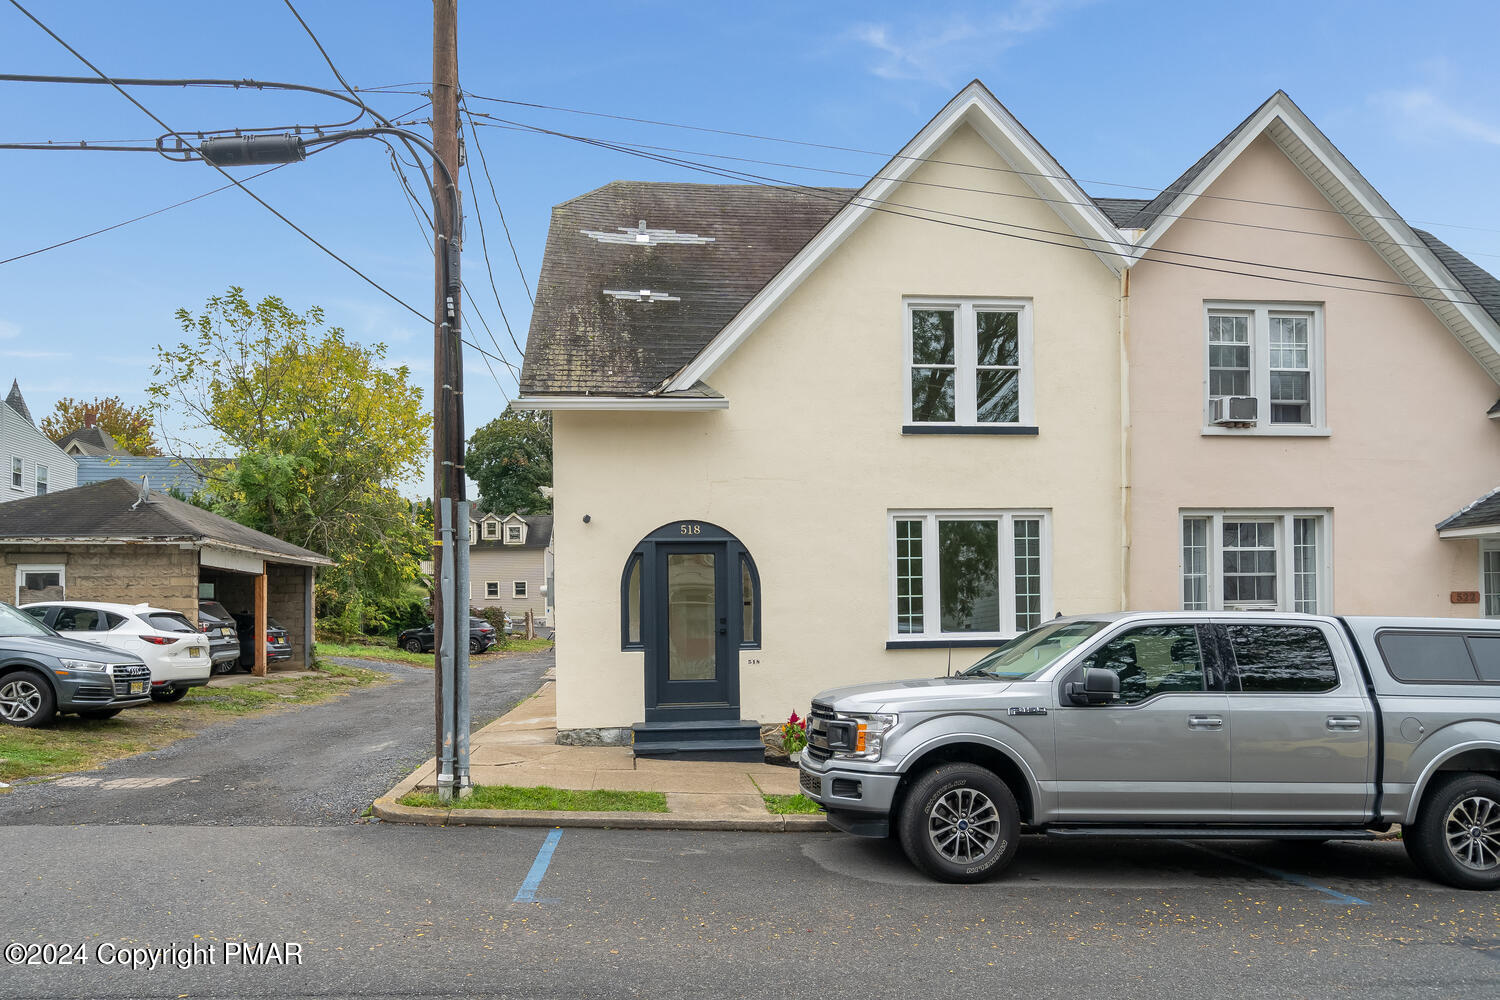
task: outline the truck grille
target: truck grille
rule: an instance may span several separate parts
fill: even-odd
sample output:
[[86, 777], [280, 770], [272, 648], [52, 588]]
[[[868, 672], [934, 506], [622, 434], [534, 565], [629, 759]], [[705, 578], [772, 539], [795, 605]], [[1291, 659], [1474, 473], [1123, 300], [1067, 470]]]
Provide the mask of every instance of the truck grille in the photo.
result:
[[832, 757], [828, 741], [828, 724], [835, 717], [831, 707], [814, 701], [810, 710], [807, 722], [807, 737], [808, 743], [805, 752], [814, 760], [824, 761]]
[[816, 777], [805, 772], [801, 772], [799, 778], [799, 784], [803, 792], [815, 796], [821, 793], [820, 780]]

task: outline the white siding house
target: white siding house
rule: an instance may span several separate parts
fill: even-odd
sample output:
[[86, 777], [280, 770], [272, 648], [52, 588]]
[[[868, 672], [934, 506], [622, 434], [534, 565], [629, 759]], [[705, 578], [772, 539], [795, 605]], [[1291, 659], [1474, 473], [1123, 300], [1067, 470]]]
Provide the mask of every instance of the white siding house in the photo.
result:
[[7, 502], [71, 488], [77, 485], [77, 463], [35, 426], [17, 384], [13, 382], [12, 388], [0, 410], [0, 472], [5, 476], [0, 491], [0, 502]]

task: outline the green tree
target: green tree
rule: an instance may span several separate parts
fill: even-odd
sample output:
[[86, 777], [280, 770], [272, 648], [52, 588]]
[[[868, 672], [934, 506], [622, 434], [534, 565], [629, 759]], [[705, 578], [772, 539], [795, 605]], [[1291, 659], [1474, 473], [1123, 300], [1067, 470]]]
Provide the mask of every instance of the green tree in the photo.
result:
[[133, 455], [144, 456], [157, 456], [161, 454], [157, 447], [154, 432], [154, 420], [151, 405], [129, 406], [117, 395], [86, 400], [65, 397], [58, 400], [52, 412], [41, 420], [40, 429], [54, 440], [91, 423], [111, 435], [119, 446]]
[[326, 326], [320, 307], [297, 313], [275, 296], [252, 304], [238, 286], [210, 299], [199, 314], [182, 308], [175, 314], [187, 339], [171, 347], [158, 346], [150, 394], [157, 405], [185, 413], [191, 428], [209, 433], [231, 461], [213, 469], [205, 492], [213, 509], [246, 525], [325, 554], [337, 563], [320, 578], [320, 614], [339, 614], [351, 606], [375, 609], [400, 597], [406, 585], [415, 580], [431, 540], [422, 536], [415, 507], [398, 493], [397, 484], [418, 471], [430, 430], [421, 395], [405, 367], [388, 367], [383, 343], [368, 347], [348, 340], [341, 328]]
[[552, 512], [552, 502], [539, 488], [552, 484], [552, 429], [550, 415], [544, 412], [511, 410], [508, 406], [500, 416], [476, 430], [468, 443], [465, 459], [467, 473], [479, 486], [481, 511], [499, 513], [546, 514]]

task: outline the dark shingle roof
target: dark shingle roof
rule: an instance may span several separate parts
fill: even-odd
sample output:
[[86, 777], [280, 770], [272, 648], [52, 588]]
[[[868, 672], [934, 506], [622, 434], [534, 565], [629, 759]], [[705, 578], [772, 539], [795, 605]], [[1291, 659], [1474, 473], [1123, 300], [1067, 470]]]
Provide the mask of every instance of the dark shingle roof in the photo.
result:
[[1129, 224], [1150, 201], [1149, 199], [1131, 198], [1113, 198], [1093, 197], [1092, 200], [1117, 228], [1132, 228]]
[[[617, 181], [554, 207], [519, 386], [526, 396], [551, 394], [642, 395], [650, 392], [691, 361], [843, 206], [854, 192], [848, 189], [819, 189], [821, 196], [796, 188]], [[632, 242], [607, 242], [585, 235], [584, 231], [617, 235], [644, 220], [647, 227], [712, 238], [712, 242], [638, 245]], [[631, 301], [605, 295], [605, 289], [662, 292], [680, 301]]]
[[166, 495], [149, 490], [145, 503], [137, 504], [140, 488], [126, 479], [116, 479], [0, 504], [0, 538], [43, 538], [61, 541], [93, 539], [121, 539], [137, 541], [185, 540], [211, 543], [249, 550], [273, 560], [309, 564], [332, 565], [326, 557]]
[[1435, 526], [1438, 531], [1467, 528], [1488, 527], [1500, 525], [1500, 489], [1496, 489], [1474, 501]]
[[4, 401], [14, 409], [30, 423], [35, 424], [33, 417], [23, 397], [17, 380], [13, 380], [13, 385]]
[[514, 544], [506, 545], [502, 538], [478, 539], [474, 542], [473, 548], [486, 549], [523, 548], [521, 549], [546, 548], [550, 543], [552, 533], [553, 515], [519, 515], [528, 527], [524, 543], [519, 545]]
[[1428, 232], [1414, 229], [1413, 231], [1491, 318], [1500, 324], [1500, 280], [1459, 253]]
[[129, 452], [119, 446], [113, 437], [100, 426], [86, 426], [71, 431], [56, 441], [57, 446], [67, 451], [69, 444], [75, 444], [83, 455], [99, 457], [106, 456], [129, 456]]

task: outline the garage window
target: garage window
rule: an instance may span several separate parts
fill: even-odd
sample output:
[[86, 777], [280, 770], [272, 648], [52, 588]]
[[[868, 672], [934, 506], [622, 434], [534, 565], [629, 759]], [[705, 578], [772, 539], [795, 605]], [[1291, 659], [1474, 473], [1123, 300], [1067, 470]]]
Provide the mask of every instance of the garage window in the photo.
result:
[[17, 579], [16, 604], [20, 605], [50, 601], [59, 601], [65, 599], [65, 567], [58, 565], [22, 565], [17, 567]]
[[499, 582], [488, 582], [485, 584], [486, 590], [486, 599], [499, 599]]
[[513, 596], [517, 599], [523, 599], [527, 597], [527, 581], [515, 581], [513, 584]]

